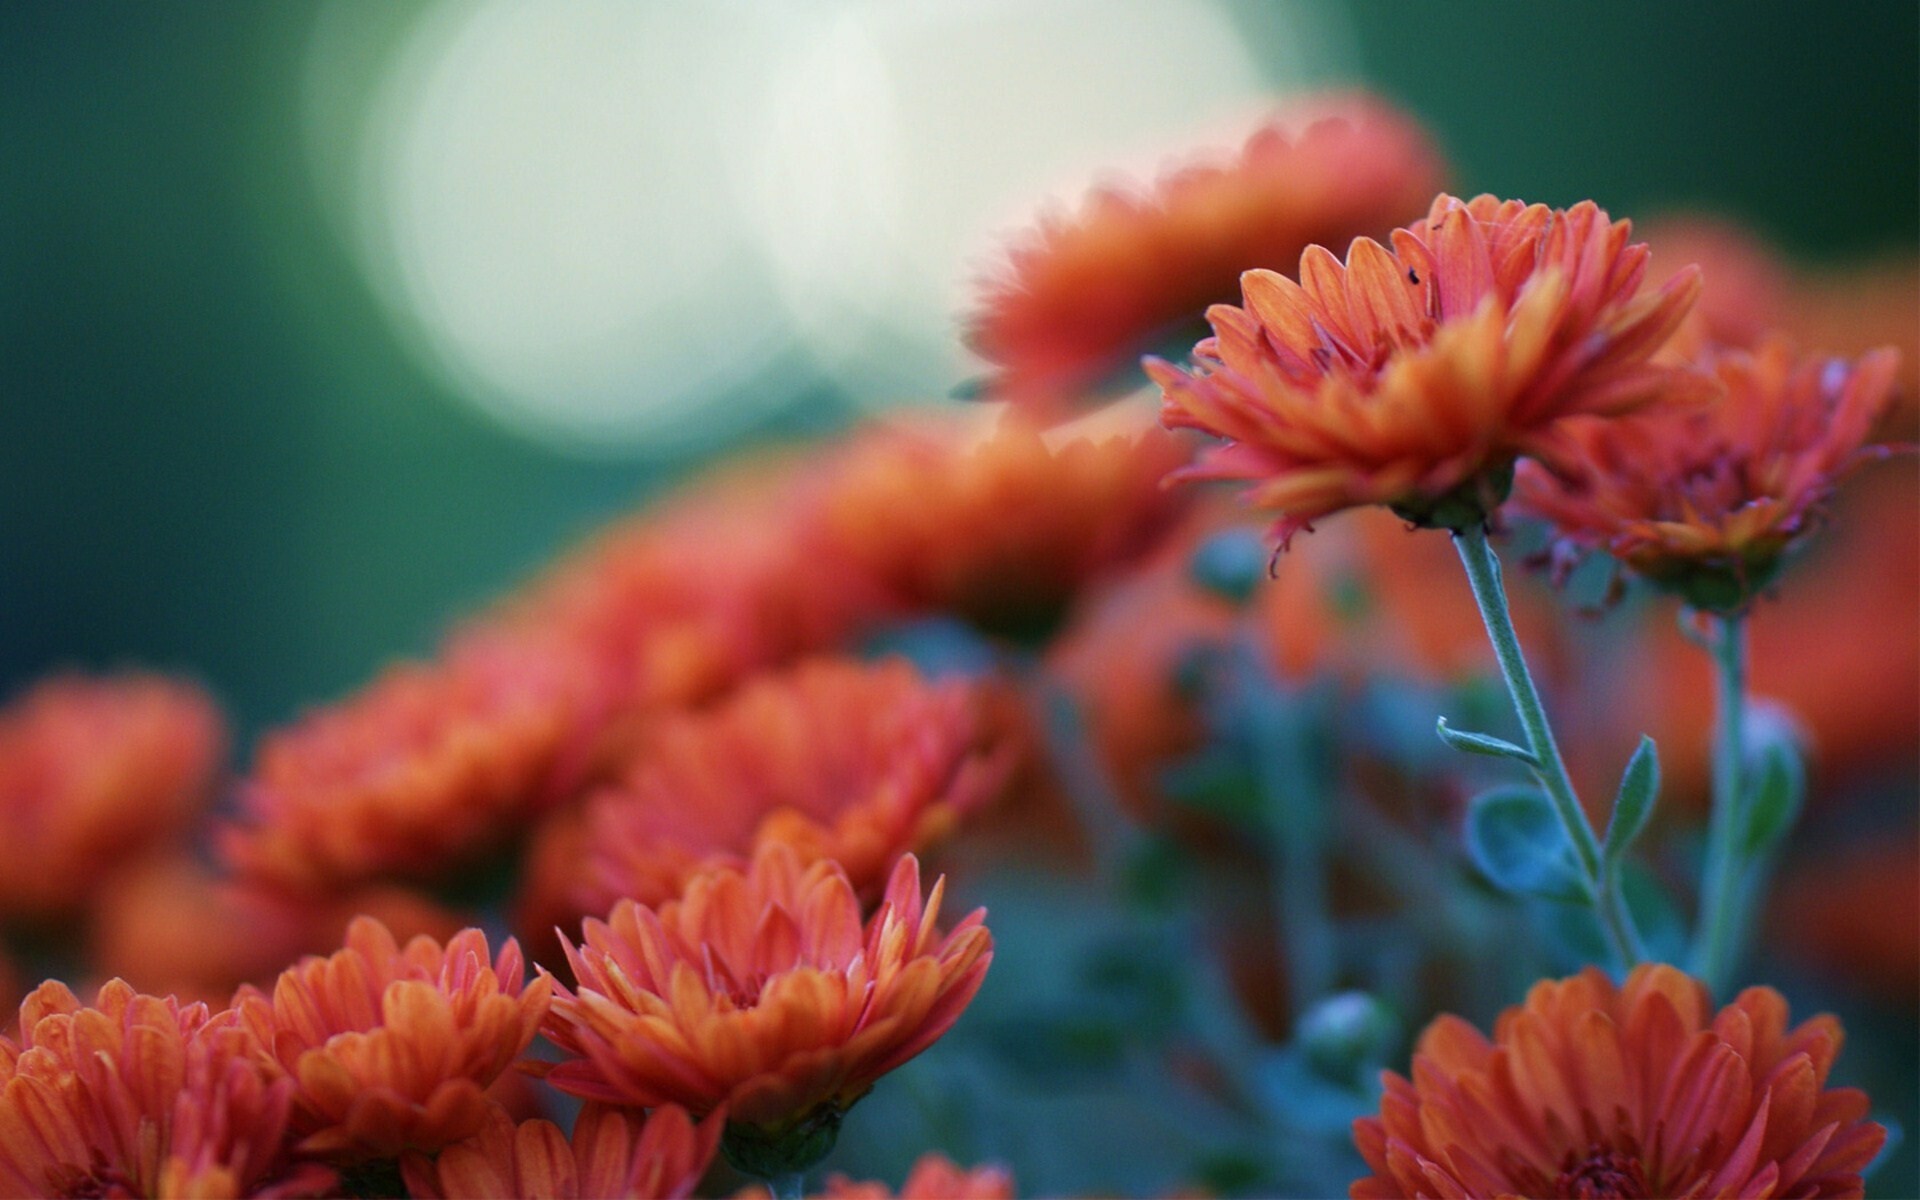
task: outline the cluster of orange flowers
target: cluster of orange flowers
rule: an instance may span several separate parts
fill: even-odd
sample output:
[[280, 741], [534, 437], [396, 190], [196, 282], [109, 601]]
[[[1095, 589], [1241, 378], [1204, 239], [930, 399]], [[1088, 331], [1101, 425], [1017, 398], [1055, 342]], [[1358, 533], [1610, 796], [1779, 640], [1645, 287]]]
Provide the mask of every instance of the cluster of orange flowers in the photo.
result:
[[[321, 1194], [383, 1170], [421, 1195], [686, 1195], [726, 1143], [730, 1160], [751, 1165], [817, 1157], [849, 1106], [958, 1020], [993, 959], [982, 912], [941, 927], [942, 882], [924, 890], [916, 857], [1002, 795], [1032, 740], [992, 677], [929, 679], [902, 660], [856, 657], [862, 638], [914, 615], [955, 611], [1040, 634], [1088, 583], [1140, 553], [1185, 505], [1159, 483], [1182, 449], [1150, 426], [1059, 438], [1025, 425], [954, 418], [872, 427], [817, 460], [791, 456], [720, 475], [601, 535], [520, 592], [454, 630], [436, 659], [390, 667], [365, 690], [263, 737], [213, 838], [227, 870], [211, 873], [184, 851], [188, 828], [222, 787], [222, 722], [193, 686], [140, 677], [49, 681], [0, 717], [0, 818], [15, 825], [0, 922], [28, 944], [78, 933], [108, 952], [95, 959], [147, 984], [207, 1001], [184, 1006], [112, 982], [88, 1008], [55, 982], [29, 996], [7, 1051], [0, 1153], [16, 1191], [171, 1193]], [[502, 902], [520, 914], [545, 962], [532, 979], [514, 938], [492, 955], [469, 907]], [[537, 1116], [535, 1078], [593, 1101], [569, 1136]], [[117, 1030], [105, 1059], [46, 1022], [53, 1011]], [[936, 1191], [972, 1176], [930, 1159], [917, 1186]], [[124, 1012], [165, 1026], [172, 1049], [154, 1050]], [[537, 1064], [528, 1048], [542, 1032], [572, 1060]], [[201, 1081], [178, 1099], [181, 1070]]]
[[[1561, 565], [1598, 550], [1708, 611], [1746, 612], [1826, 515], [1840, 477], [1881, 450], [1901, 369], [1892, 350], [1819, 358], [1796, 348], [1823, 327], [1753, 287], [1745, 305], [1715, 299], [1715, 256], [1655, 279], [1650, 249], [1599, 208], [1433, 195], [1444, 168], [1419, 126], [1376, 101], [1345, 96], [1260, 130], [1231, 161], [1182, 168], [1145, 193], [1108, 188], [1015, 246], [969, 327], [1002, 410], [875, 423], [825, 447], [752, 459], [608, 529], [505, 600], [454, 627], [433, 657], [389, 667], [362, 690], [263, 736], [238, 780], [225, 781], [223, 720], [197, 687], [145, 676], [51, 679], [0, 711], [0, 947], [82, 946], [70, 968], [107, 981], [90, 1005], [53, 980], [32, 991], [0, 1039], [0, 1193], [30, 1195], [688, 1196], [718, 1159], [772, 1181], [813, 1166], [857, 1102], [957, 1023], [994, 959], [982, 911], [942, 925], [945, 879], [923, 885], [921, 861], [965, 825], [1040, 830], [1067, 785], [1041, 756], [1045, 707], [1065, 692], [1131, 820], [1174, 825], [1166, 772], [1208, 736], [1182, 664], [1192, 648], [1250, 626], [1277, 676], [1457, 678], [1491, 663], [1466, 585], [1379, 514], [1310, 542], [1244, 604], [1190, 573], [1195, 547], [1238, 519], [1165, 479], [1233, 479], [1288, 539], [1337, 511], [1376, 505], [1415, 525], [1464, 531], [1515, 512], [1548, 522]], [[1849, 1195], [1885, 1137], [1857, 1091], [1826, 1087], [1841, 1032], [1824, 1016], [1791, 1029], [1779, 994], [1752, 988], [1716, 1013], [1704, 986], [1669, 966], [1641, 966], [1619, 985], [1594, 970], [1536, 988], [1485, 1037], [1454, 1016], [1436, 1020], [1354, 1137], [1371, 1173], [1352, 1195]], [[1071, 428], [1053, 422], [1203, 310], [1212, 330], [1185, 367], [1150, 358], [1168, 433], [1120, 406]], [[937, 615], [966, 622], [992, 658], [940, 678], [864, 649], [905, 622]], [[901, 1196], [1011, 1196], [1010, 1175], [926, 1156]], [[1684, 714], [1700, 687], [1661, 645], [1647, 651], [1648, 704]], [[1549, 677], [1573, 660], [1544, 597], [1520, 597], [1518, 624], [1546, 641]], [[1914, 568], [1823, 602], [1911, 609]], [[1772, 686], [1824, 721], [1832, 681], [1797, 676]], [[1714, 243], [1728, 273], [1787, 279], [1750, 248]], [[234, 801], [212, 824], [217, 870], [193, 856], [193, 826], [224, 792]], [[542, 1116], [543, 1085], [585, 1102], [569, 1131]], [[1911, 719], [1860, 754], [1910, 748]], [[826, 1195], [876, 1196], [885, 1188], [834, 1177]], [[519, 936], [492, 940], [476, 926], [502, 912]], [[1366, 581], [1370, 612], [1340, 599], [1349, 580]], [[0, 952], [0, 1001], [22, 987]], [[1669, 763], [1697, 783], [1703, 749]]]

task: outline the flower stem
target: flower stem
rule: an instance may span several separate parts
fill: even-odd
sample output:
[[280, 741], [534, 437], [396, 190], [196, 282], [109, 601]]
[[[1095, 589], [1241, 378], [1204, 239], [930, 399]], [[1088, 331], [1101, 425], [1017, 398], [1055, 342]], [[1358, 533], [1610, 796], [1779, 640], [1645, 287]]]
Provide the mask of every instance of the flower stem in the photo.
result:
[[1748, 865], [1738, 846], [1740, 830], [1745, 823], [1746, 788], [1742, 731], [1745, 723], [1747, 660], [1746, 628], [1742, 615], [1720, 615], [1710, 649], [1716, 666], [1716, 709], [1712, 759], [1712, 804], [1698, 926], [1693, 947], [1693, 969], [1717, 995], [1725, 992], [1737, 967], [1743, 923], [1741, 894]]
[[1631, 968], [1645, 956], [1639, 938], [1611, 871], [1603, 870], [1600, 846], [1580, 805], [1553, 736], [1543, 706], [1524, 659], [1512, 622], [1498, 560], [1489, 544], [1485, 524], [1475, 524], [1454, 532], [1454, 539], [1535, 764], [1534, 773], [1546, 793], [1572, 847], [1606, 941], [1623, 967]]
[[1337, 947], [1326, 901], [1326, 788], [1314, 752], [1314, 697], [1273, 677], [1255, 679], [1242, 695], [1250, 708], [1260, 746], [1255, 761], [1269, 848], [1268, 869], [1281, 961], [1286, 964], [1292, 1014], [1296, 1020], [1315, 1002], [1331, 992], [1338, 973]]

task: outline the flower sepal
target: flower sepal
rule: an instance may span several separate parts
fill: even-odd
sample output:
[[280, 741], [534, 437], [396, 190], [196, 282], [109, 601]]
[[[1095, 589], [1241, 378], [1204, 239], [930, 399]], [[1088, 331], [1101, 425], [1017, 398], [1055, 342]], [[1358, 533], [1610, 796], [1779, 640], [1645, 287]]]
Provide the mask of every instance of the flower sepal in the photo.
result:
[[805, 1172], [825, 1158], [836, 1144], [845, 1109], [828, 1102], [815, 1108], [801, 1118], [775, 1126], [765, 1126], [729, 1121], [719, 1144], [723, 1155], [736, 1170], [770, 1181]]
[[1414, 527], [1426, 529], [1444, 529], [1454, 533], [1488, 525], [1494, 512], [1507, 498], [1513, 487], [1515, 460], [1509, 459], [1503, 463], [1491, 466], [1438, 497], [1428, 498], [1415, 493], [1389, 505], [1390, 510]]

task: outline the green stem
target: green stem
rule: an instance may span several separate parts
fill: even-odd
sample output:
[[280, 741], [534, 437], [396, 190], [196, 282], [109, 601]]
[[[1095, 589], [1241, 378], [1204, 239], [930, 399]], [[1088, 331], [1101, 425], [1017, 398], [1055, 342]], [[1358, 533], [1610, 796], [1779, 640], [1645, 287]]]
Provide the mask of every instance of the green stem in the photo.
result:
[[1269, 880], [1282, 962], [1286, 964], [1292, 1014], [1296, 1020], [1315, 1002], [1331, 992], [1338, 973], [1337, 950], [1326, 902], [1326, 792], [1313, 756], [1313, 698], [1302, 691], [1287, 692], [1279, 680], [1265, 676], [1255, 679], [1242, 696], [1254, 708], [1260, 746], [1255, 758], [1269, 848]]
[[1569, 840], [1607, 942], [1620, 964], [1629, 969], [1644, 957], [1640, 939], [1610, 871], [1603, 870], [1600, 845], [1585, 817], [1553, 736], [1543, 706], [1524, 659], [1512, 622], [1498, 561], [1490, 545], [1484, 523], [1454, 532], [1454, 539], [1536, 767], [1533, 772], [1544, 789]]
[[1716, 995], [1724, 993], [1737, 969], [1743, 921], [1741, 895], [1748, 865], [1738, 845], [1745, 814], [1744, 746], [1741, 739], [1745, 721], [1747, 658], [1746, 630], [1743, 618], [1738, 614], [1718, 616], [1716, 635], [1710, 647], [1716, 668], [1716, 708], [1712, 760], [1712, 804], [1699, 917], [1693, 949], [1693, 969]]
[[1143, 840], [1127, 818], [1116, 789], [1095, 752], [1076, 699], [1059, 684], [1036, 671], [1032, 673], [1042, 710], [1042, 729], [1045, 751], [1086, 839], [1096, 872], [1111, 887], [1118, 887]]

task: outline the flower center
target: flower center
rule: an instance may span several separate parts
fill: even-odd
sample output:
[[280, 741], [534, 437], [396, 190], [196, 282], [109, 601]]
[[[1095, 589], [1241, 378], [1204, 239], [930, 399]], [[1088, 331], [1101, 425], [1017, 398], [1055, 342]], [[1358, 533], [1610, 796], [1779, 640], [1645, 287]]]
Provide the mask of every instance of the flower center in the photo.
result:
[[1592, 1146], [1584, 1160], [1576, 1161], [1570, 1151], [1563, 1169], [1554, 1181], [1552, 1195], [1567, 1200], [1646, 1200], [1654, 1194], [1640, 1161], [1636, 1156]]

